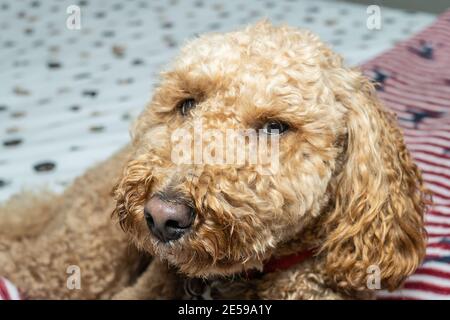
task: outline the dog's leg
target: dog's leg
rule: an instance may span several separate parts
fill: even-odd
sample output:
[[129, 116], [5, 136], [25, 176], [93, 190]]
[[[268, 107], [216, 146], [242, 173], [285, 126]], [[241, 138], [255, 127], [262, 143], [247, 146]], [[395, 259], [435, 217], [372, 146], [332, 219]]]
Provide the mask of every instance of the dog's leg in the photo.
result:
[[0, 242], [24, 237], [33, 237], [38, 235], [48, 224], [57, 213], [57, 204], [59, 201], [59, 197], [49, 192], [31, 193], [33, 192], [23, 192], [14, 196], [4, 204], [0, 206]]
[[275, 272], [268, 274], [258, 281], [257, 290], [258, 299], [272, 299], [295, 300], [341, 300], [347, 298], [344, 296], [334, 291], [325, 283], [323, 275], [309, 263], [307, 262], [289, 270]]
[[120, 300], [139, 300], [162, 299], [177, 299], [181, 298], [182, 292], [182, 287], [180, 277], [176, 275], [175, 271], [170, 269], [167, 264], [156, 259], [154, 259], [150, 264], [147, 269], [138, 279], [135, 284], [124, 289], [114, 296], [113, 299]]
[[27, 294], [28, 298], [73, 298], [82, 299], [109, 298], [123, 288], [129, 285], [137, 269], [139, 255], [130, 248], [129, 242], [120, 228], [111, 221], [111, 213], [114, 207], [114, 202], [110, 195], [112, 187], [120, 173], [128, 153], [126, 149], [90, 170], [86, 174], [79, 178], [60, 196], [37, 197], [24, 194], [7, 203], [0, 216], [2, 230], [0, 237], [0, 275], [8, 278]]
[[[0, 276], [5, 276], [15, 280], [14, 275], [19, 268], [16, 263], [13, 257], [19, 255], [19, 252], [23, 252], [22, 248], [24, 243], [29, 242], [33, 243], [44, 231], [55, 217], [58, 211], [58, 196], [48, 192], [34, 193], [25, 191], [13, 196], [13, 197], [0, 207]], [[25, 263], [22, 267], [26, 267]], [[20, 264], [20, 259], [17, 260]]]

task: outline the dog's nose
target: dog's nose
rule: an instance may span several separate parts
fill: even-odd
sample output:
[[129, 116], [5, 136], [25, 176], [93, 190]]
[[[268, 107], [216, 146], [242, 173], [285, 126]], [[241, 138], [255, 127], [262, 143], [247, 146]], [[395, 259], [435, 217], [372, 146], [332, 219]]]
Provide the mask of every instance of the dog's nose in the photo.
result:
[[153, 196], [146, 204], [144, 208], [144, 213], [147, 224], [151, 232], [159, 239], [164, 242], [178, 239], [188, 231], [192, 225], [195, 218], [195, 213], [193, 209], [186, 205], [163, 200], [157, 196]]

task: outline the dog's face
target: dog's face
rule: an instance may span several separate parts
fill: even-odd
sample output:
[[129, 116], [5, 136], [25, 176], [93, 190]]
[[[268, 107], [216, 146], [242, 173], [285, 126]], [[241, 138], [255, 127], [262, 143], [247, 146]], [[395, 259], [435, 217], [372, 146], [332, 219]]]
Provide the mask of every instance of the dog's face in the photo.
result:
[[[124, 228], [139, 247], [168, 261], [190, 276], [205, 276], [236, 273], [249, 268], [258, 267], [282, 244], [310, 229], [319, 219], [323, 224], [317, 234], [321, 239], [322, 251], [329, 257], [344, 255], [346, 259], [352, 259], [353, 275], [335, 281], [356, 284], [361, 269], [374, 260], [381, 264], [382, 260], [360, 246], [374, 246], [377, 236], [388, 251], [395, 250], [388, 241], [390, 228], [395, 228], [393, 244], [402, 246], [402, 259], [415, 260], [417, 265], [423, 250], [422, 217], [423, 204], [420, 177], [405, 151], [401, 137], [377, 106], [375, 98], [371, 96], [372, 86], [356, 72], [343, 68], [340, 59], [310, 33], [288, 28], [275, 28], [264, 22], [243, 31], [225, 34], [204, 36], [189, 43], [184, 49], [171, 70], [166, 73], [150, 104], [137, 121], [133, 134], [133, 154], [115, 191], [117, 206], [115, 212]], [[397, 215], [407, 225], [405, 237], [399, 237], [397, 222]], [[338, 263], [342, 257], [328, 263], [329, 267], [349, 269], [349, 262]], [[260, 155], [262, 148], [270, 153], [268, 162]], [[391, 204], [393, 188], [398, 196], [397, 203]], [[232, 140], [249, 131], [251, 135], [241, 140]], [[404, 174], [395, 188], [395, 174]], [[257, 154], [255, 163], [246, 158], [250, 154]], [[239, 161], [236, 153], [243, 153], [244, 161]], [[403, 269], [396, 279], [411, 271]], [[235, 157], [226, 158], [229, 149]], [[398, 275], [391, 270], [387, 278]]]

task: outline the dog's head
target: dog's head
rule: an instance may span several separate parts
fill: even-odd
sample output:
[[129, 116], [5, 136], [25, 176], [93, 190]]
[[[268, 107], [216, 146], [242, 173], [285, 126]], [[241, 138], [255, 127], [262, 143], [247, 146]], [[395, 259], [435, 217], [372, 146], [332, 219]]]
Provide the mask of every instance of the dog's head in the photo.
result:
[[[393, 118], [380, 106], [371, 83], [357, 71], [344, 67], [340, 58], [310, 33], [287, 27], [276, 28], [267, 23], [260, 23], [239, 32], [207, 35], [187, 43], [170, 71], [164, 73], [161, 83], [149, 105], [140, 116], [133, 131], [133, 155], [114, 191], [117, 204], [114, 214], [139, 247], [168, 261], [189, 276], [205, 276], [236, 273], [249, 268], [258, 267], [282, 245], [295, 238], [302, 245], [302, 234], [313, 234], [325, 261], [325, 271], [337, 285], [357, 289], [365, 287], [368, 266], [379, 266], [384, 287], [394, 288], [419, 265], [424, 253], [425, 239], [423, 224], [425, 193], [420, 174], [412, 161]], [[260, 154], [262, 149], [273, 151], [266, 162]], [[249, 155], [257, 155], [255, 163], [245, 157]], [[238, 156], [244, 153], [244, 161]], [[305, 236], [304, 242], [312, 240]]]

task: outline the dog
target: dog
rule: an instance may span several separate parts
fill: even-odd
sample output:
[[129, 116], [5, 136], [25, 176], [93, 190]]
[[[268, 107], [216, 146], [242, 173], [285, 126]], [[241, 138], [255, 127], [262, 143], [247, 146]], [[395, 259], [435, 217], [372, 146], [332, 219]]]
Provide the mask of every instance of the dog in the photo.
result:
[[[10, 199], [0, 210], [0, 275], [11, 279], [30, 299], [190, 299], [337, 299], [374, 298], [377, 289], [396, 290], [420, 264], [425, 254], [424, 212], [430, 200], [419, 171], [405, 146], [394, 115], [386, 111], [378, 99], [373, 85], [359, 70], [346, 67], [341, 58], [310, 32], [285, 26], [276, 27], [264, 21], [239, 31], [201, 36], [187, 43], [169, 70], [164, 73], [151, 101], [134, 124], [129, 145], [79, 178], [61, 195], [25, 192]], [[202, 149], [198, 160], [189, 152], [199, 134], [190, 134], [196, 129], [223, 135], [229, 130], [238, 134], [250, 129], [254, 133], [235, 145], [236, 150], [251, 152], [251, 138], [265, 146], [277, 145], [276, 158], [258, 162], [221, 161], [217, 145], [209, 154], [215, 161], [205, 161]], [[174, 157], [174, 149], [180, 145], [185, 157]]]

